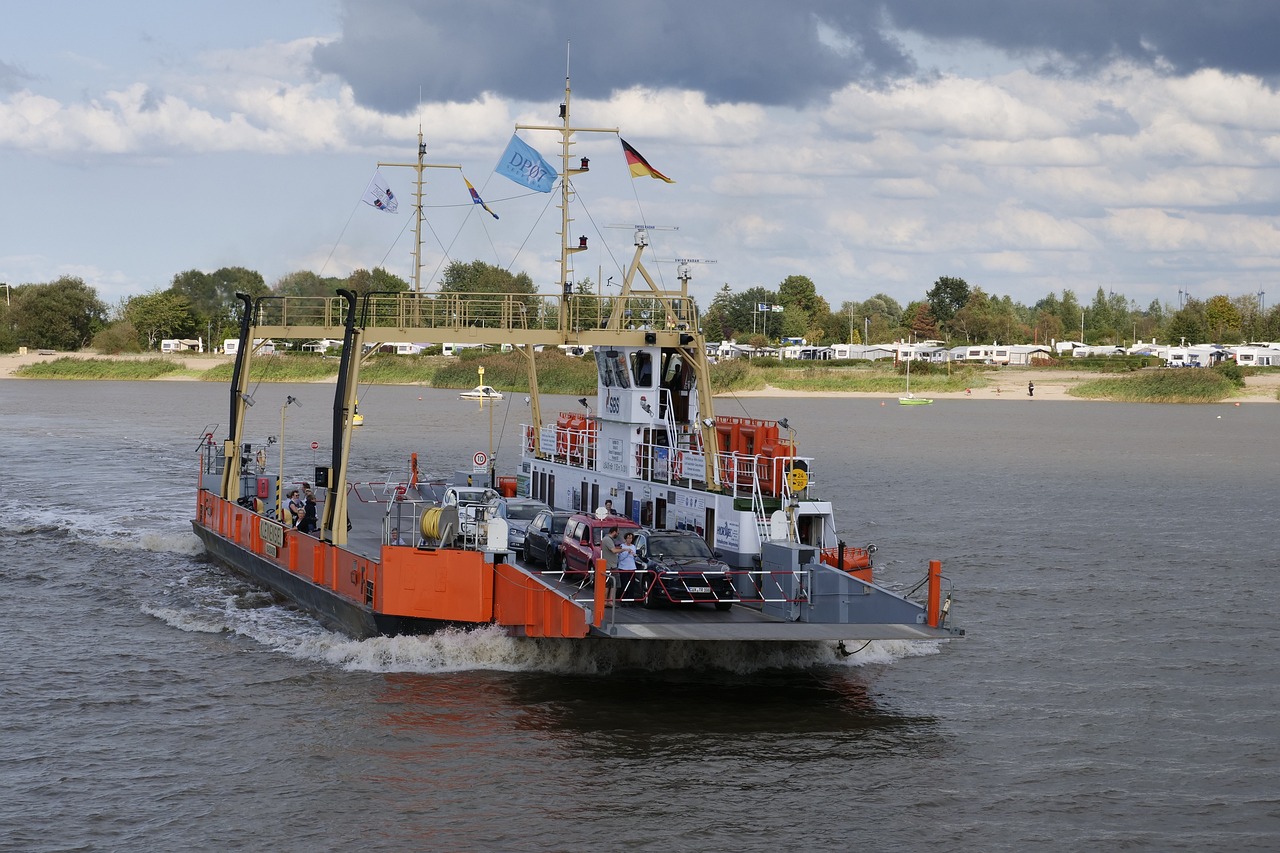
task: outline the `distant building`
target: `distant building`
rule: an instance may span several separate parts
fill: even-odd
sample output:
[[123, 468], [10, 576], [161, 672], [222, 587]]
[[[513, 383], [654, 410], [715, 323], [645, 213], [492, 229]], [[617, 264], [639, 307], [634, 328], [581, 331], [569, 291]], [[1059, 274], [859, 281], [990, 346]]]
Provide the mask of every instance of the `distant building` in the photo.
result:
[[1233, 348], [1236, 362], [1241, 366], [1255, 366], [1259, 367], [1274, 366], [1280, 366], [1280, 345], [1273, 343], [1260, 343], [1258, 344], [1243, 345]]
[[[275, 345], [273, 341], [262, 339], [254, 339], [253, 343], [254, 351], [257, 355], [266, 355], [275, 353]], [[239, 339], [224, 339], [223, 352], [229, 355], [238, 355]]]

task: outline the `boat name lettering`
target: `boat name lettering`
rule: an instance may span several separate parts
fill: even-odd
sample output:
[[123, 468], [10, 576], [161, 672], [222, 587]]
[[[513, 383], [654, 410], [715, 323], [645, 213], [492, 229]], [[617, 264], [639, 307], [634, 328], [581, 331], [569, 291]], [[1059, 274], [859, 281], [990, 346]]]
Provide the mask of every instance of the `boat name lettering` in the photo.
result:
[[731, 548], [737, 548], [739, 545], [739, 526], [737, 522], [721, 521], [717, 525], [715, 531], [715, 545]]
[[259, 531], [260, 537], [264, 542], [277, 547], [283, 547], [284, 543], [284, 529], [282, 525], [271, 521], [265, 518], [260, 519]]
[[619, 414], [621, 408], [620, 395], [609, 394], [606, 396], [605, 407], [605, 411], [610, 414]]

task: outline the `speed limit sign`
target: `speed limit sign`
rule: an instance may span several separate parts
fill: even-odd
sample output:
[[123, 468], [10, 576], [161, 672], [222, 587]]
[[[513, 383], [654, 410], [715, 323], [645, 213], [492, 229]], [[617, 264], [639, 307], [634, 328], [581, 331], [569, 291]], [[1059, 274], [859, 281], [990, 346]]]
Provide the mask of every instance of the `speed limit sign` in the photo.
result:
[[473, 460], [475, 468], [481, 468], [485, 467], [488, 461], [488, 458], [486, 453], [482, 451], [477, 451], [474, 455]]

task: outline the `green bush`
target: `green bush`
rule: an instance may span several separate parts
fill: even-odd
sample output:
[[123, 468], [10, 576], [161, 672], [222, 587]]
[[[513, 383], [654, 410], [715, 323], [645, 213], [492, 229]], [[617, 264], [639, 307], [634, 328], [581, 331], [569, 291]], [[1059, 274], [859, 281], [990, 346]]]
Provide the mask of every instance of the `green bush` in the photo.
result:
[[1128, 402], [1196, 403], [1215, 402], [1229, 398], [1237, 387], [1229, 378], [1216, 370], [1195, 368], [1161, 368], [1120, 377], [1097, 379], [1081, 383], [1068, 391], [1072, 396]]
[[1225, 377], [1237, 388], [1243, 388], [1245, 385], [1245, 372], [1235, 361], [1225, 360], [1216, 365], [1213, 370]]

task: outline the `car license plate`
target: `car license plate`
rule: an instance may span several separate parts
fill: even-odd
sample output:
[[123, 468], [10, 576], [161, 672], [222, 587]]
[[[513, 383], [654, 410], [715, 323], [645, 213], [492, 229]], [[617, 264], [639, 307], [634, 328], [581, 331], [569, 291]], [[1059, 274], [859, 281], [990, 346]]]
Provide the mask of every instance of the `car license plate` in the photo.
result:
[[690, 594], [711, 594], [711, 588], [702, 586], [688, 586], [687, 589]]

